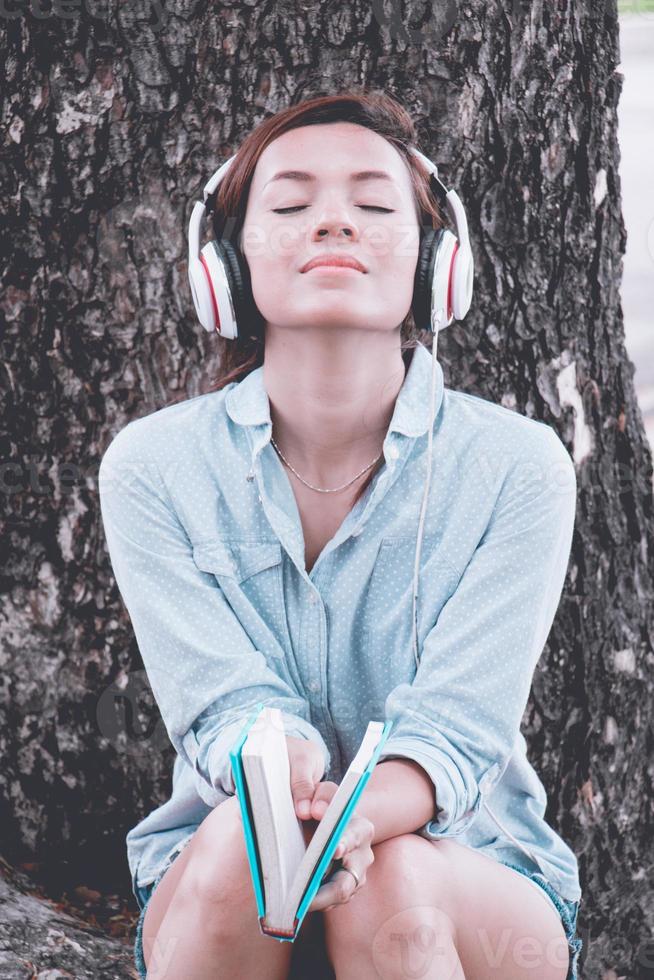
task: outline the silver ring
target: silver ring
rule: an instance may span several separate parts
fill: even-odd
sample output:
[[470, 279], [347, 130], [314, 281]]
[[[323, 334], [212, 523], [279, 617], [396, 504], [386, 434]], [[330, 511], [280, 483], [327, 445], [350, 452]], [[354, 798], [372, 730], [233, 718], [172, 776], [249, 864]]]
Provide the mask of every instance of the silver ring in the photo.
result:
[[358, 877], [355, 872], [351, 869], [344, 866], [343, 866], [338, 870], [343, 870], [350, 873], [354, 878], [356, 883], [356, 888], [358, 888], [360, 884], [360, 881]]

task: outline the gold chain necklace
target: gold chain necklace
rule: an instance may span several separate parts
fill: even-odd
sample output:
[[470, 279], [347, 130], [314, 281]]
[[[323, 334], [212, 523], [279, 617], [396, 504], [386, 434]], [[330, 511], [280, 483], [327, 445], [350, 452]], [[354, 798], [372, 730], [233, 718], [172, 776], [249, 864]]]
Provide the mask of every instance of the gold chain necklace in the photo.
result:
[[286, 459], [277, 445], [271, 434], [271, 441], [274, 447], [282, 459], [303, 484], [312, 489], [324, 493], [330, 493], [337, 492], [344, 489], [349, 486], [354, 482], [365, 472], [373, 466], [381, 457], [383, 452], [363, 469], [353, 479], [339, 487], [332, 489], [324, 489], [316, 487], [305, 481]]

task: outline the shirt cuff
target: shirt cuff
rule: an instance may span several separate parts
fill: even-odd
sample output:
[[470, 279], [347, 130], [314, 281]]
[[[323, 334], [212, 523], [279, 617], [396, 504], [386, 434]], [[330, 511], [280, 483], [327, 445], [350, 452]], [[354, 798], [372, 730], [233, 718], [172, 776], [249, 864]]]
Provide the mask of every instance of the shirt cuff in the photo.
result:
[[435, 817], [415, 831], [419, 835], [434, 840], [442, 838], [459, 836], [467, 830], [478, 814], [484, 794], [500, 766], [494, 764], [482, 777], [478, 785], [470, 773], [467, 781], [454, 761], [438, 748], [429, 745], [421, 739], [399, 736], [387, 740], [380, 754], [378, 762], [387, 757], [408, 758], [420, 764], [430, 777], [435, 787]]
[[[229, 753], [233, 748], [251, 712], [248, 712], [241, 718], [227, 725], [215, 739], [209, 752], [208, 767], [212, 786], [208, 785], [205, 780], [199, 780], [198, 788], [200, 795], [207, 805], [214, 806], [225, 800], [225, 794], [234, 795], [236, 791], [230, 757]], [[282, 711], [285, 735], [311, 740], [321, 748], [325, 763], [325, 774], [329, 769], [331, 759], [329, 750], [320, 732], [312, 725], [299, 716]]]

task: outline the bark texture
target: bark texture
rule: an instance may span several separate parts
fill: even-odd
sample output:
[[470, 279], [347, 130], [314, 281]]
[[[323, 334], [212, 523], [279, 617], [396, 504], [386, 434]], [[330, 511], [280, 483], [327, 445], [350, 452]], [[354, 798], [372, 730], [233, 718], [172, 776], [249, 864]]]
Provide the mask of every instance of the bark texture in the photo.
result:
[[[622, 84], [616, 2], [416, 2], [350, 0], [347, 5], [301, 2], [70, 2], [51, 5], [15, 0], [0, 15], [6, 62], [1, 121], [0, 202], [4, 217], [2, 291], [2, 454], [3, 560], [0, 620], [0, 847], [7, 860], [38, 862], [38, 879], [53, 895], [79, 884], [131, 894], [123, 838], [138, 819], [169, 797], [173, 752], [156, 709], [106, 553], [97, 492], [98, 463], [113, 433], [184, 391], [190, 397], [204, 390], [218, 368], [211, 340], [196, 322], [187, 280], [186, 235], [190, 210], [208, 176], [258, 120], [296, 99], [364, 83], [396, 94], [418, 121], [421, 148], [438, 163], [444, 181], [457, 189], [467, 210], [477, 270], [471, 313], [440, 336], [438, 351], [448, 384], [555, 426], [575, 461], [579, 489], [577, 523], [564, 596], [537, 671], [523, 727], [532, 759], [550, 794], [547, 818], [578, 853], [584, 894], [579, 921], [584, 977], [645, 977], [653, 962], [652, 798], [653, 593], [652, 464], [625, 346], [619, 291], [625, 239], [620, 200], [616, 109]], [[0, 917], [13, 914], [11, 896]]]
[[138, 977], [134, 964], [131, 943], [114, 938], [106, 929], [90, 928], [88, 924], [50, 901], [30, 894], [33, 885], [29, 878], [0, 862], [0, 977], [4, 980], [94, 980], [121, 980]]

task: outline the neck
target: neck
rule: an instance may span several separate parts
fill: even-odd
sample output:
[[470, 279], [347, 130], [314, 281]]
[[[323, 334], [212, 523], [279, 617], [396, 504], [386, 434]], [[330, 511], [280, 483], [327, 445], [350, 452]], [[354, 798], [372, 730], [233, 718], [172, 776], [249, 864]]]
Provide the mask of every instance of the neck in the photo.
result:
[[405, 378], [405, 368], [400, 349], [398, 332], [385, 336], [382, 342], [378, 331], [366, 333], [350, 331], [339, 343], [325, 331], [318, 339], [315, 333], [299, 336], [299, 331], [270, 331], [266, 333], [263, 378], [269, 400], [274, 439], [284, 456], [306, 481], [321, 487], [334, 487], [348, 480], [379, 455], [392, 417], [396, 400]]

